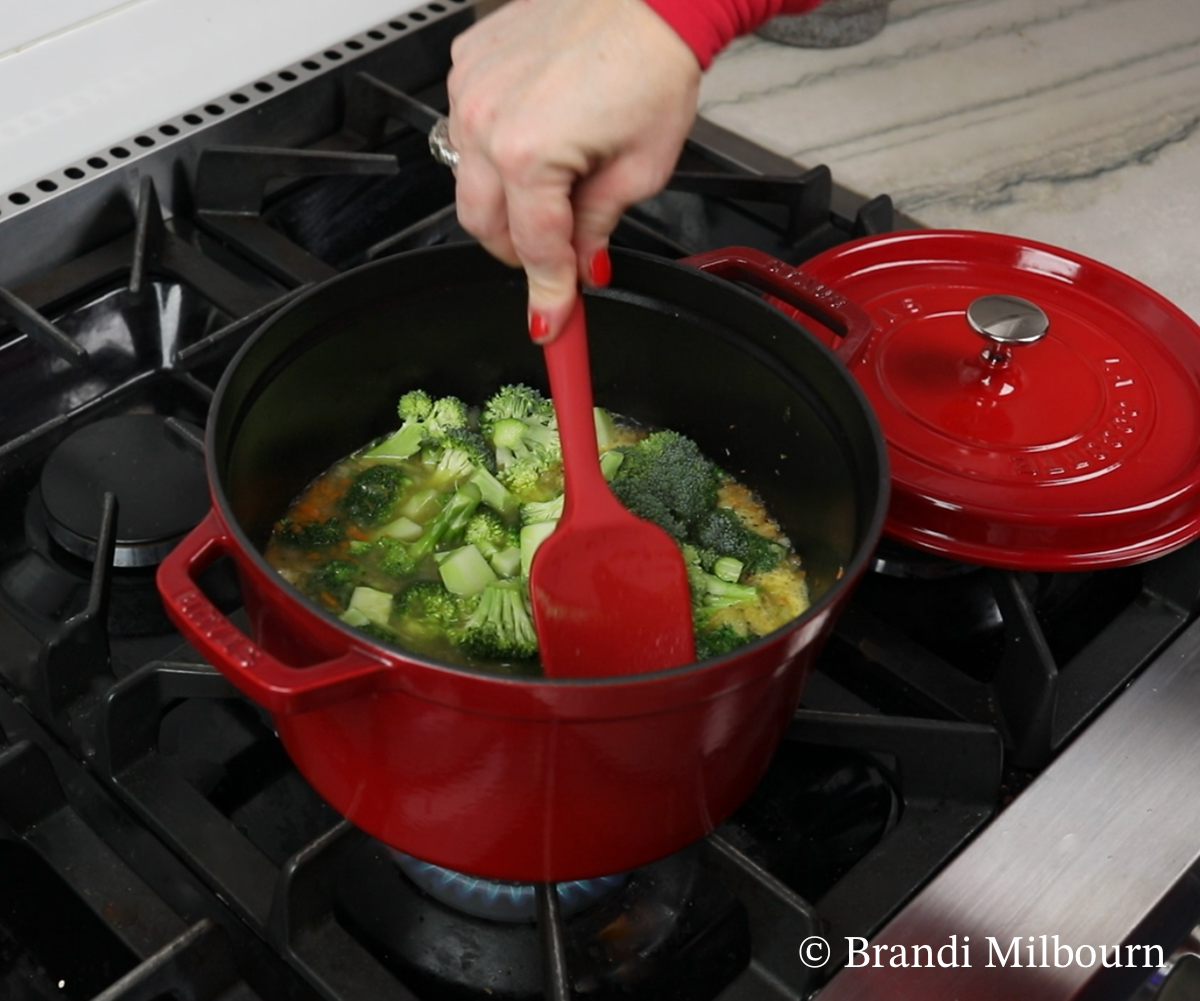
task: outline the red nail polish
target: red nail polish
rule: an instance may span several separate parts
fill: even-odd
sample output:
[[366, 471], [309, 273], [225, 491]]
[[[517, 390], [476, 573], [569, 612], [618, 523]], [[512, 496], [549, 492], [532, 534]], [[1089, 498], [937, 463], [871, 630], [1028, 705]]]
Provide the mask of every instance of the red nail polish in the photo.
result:
[[534, 343], [540, 344], [547, 340], [549, 336], [549, 324], [547, 319], [543, 314], [536, 312], [530, 312], [529, 317], [529, 330], [530, 336]]
[[606, 248], [601, 248], [592, 257], [589, 268], [591, 279], [594, 284], [599, 287], [607, 286], [611, 280], [612, 268], [610, 256]]

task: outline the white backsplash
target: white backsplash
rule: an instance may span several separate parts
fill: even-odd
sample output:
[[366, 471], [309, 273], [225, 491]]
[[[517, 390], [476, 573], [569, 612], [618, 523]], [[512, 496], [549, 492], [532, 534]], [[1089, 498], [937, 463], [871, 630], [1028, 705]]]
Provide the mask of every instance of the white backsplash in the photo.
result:
[[0, 0], [0, 191], [10, 190], [212, 99], [420, 5], [424, 0], [125, 0]]

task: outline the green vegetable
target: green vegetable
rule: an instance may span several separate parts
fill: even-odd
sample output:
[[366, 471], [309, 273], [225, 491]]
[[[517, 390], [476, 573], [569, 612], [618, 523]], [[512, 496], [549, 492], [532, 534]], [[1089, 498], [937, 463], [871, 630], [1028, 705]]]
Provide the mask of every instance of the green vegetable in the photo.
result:
[[611, 450], [601, 454], [599, 461], [601, 472], [606, 481], [612, 481], [623, 463], [625, 456], [623, 452], [616, 450]]
[[456, 397], [446, 397], [435, 400], [425, 391], [415, 390], [402, 395], [398, 407], [399, 415], [403, 422], [400, 429], [364, 454], [369, 458], [405, 459], [416, 453], [427, 440], [435, 441], [453, 430], [467, 428], [469, 421], [469, 413], [465, 404]]
[[406, 500], [401, 509], [401, 514], [417, 522], [423, 523], [440, 511], [444, 495], [436, 489], [425, 487], [416, 491]]
[[469, 408], [462, 400], [454, 396], [445, 396], [434, 401], [426, 421], [427, 428], [432, 435], [441, 437], [455, 431], [468, 428], [469, 422]]
[[[561, 486], [561, 447], [552, 403], [534, 388], [515, 383], [501, 388], [485, 405], [477, 421], [460, 398], [412, 390], [399, 400], [400, 430], [350, 460], [359, 466], [328, 520], [299, 523], [285, 518], [276, 526], [274, 542], [303, 550], [293, 568], [301, 588], [327, 605], [343, 606], [342, 620], [376, 637], [442, 658], [455, 648], [473, 660], [498, 662], [519, 673], [530, 673], [537, 648], [528, 589], [528, 575], [538, 548], [555, 530], [566, 506]], [[679, 541], [687, 566], [698, 659], [720, 656], [752, 640], [761, 590], [742, 579], [778, 565], [787, 548], [754, 532], [733, 510], [718, 507], [718, 493], [727, 476], [688, 437], [673, 431], [653, 432], [635, 445], [616, 446], [621, 432], [607, 410], [597, 407], [594, 414], [600, 469], [616, 495], [631, 511], [662, 526]]]
[[487, 585], [482, 592], [476, 609], [464, 626], [460, 642], [463, 649], [472, 656], [493, 661], [527, 660], [535, 656], [537, 651], [537, 641], [527, 594], [523, 584], [517, 580], [501, 580]]
[[742, 634], [732, 627], [726, 624], [710, 627], [702, 623], [696, 628], [696, 660], [704, 660], [720, 656], [746, 644], [754, 637]]
[[393, 597], [390, 593], [366, 586], [357, 586], [352, 593], [347, 611], [356, 612], [365, 617], [369, 622], [386, 627], [391, 615], [393, 603]]
[[395, 578], [405, 578], [417, 571], [419, 559], [412, 554], [406, 544], [396, 537], [383, 536], [374, 543], [371, 553], [378, 568], [382, 573]]
[[356, 627], [362, 627], [367, 625], [371, 622], [364, 613], [356, 608], [349, 608], [339, 616], [341, 620], [350, 625]]
[[435, 489], [442, 489], [450, 485], [456, 485], [472, 476], [479, 469], [488, 469], [494, 467], [490, 450], [482, 437], [475, 432], [456, 429], [422, 450], [422, 461], [433, 464], [434, 468], [428, 482]]
[[519, 499], [508, 490], [494, 475], [485, 468], [477, 467], [468, 482], [472, 483], [480, 489], [482, 501], [495, 511], [506, 517], [512, 517], [516, 512], [520, 503]]
[[359, 565], [343, 560], [333, 560], [323, 564], [315, 570], [312, 576], [312, 582], [317, 590], [326, 592], [332, 596], [340, 606], [346, 606], [355, 586], [361, 582], [363, 571]]
[[534, 555], [542, 543], [553, 533], [557, 526], [557, 521], [549, 521], [536, 523], [524, 526], [520, 532], [520, 543], [521, 571], [523, 578], [528, 578]]
[[463, 615], [463, 605], [460, 599], [436, 581], [421, 580], [412, 583], [395, 597], [391, 622], [399, 635], [410, 640], [444, 639], [455, 643]]
[[425, 531], [421, 525], [404, 516], [402, 516], [382, 527], [379, 531], [381, 536], [386, 536], [409, 542], [414, 541]]
[[720, 470], [704, 456], [692, 440], [674, 431], [659, 431], [651, 434], [633, 446], [622, 450], [626, 457], [610, 483], [614, 492], [631, 512], [659, 525], [679, 540], [687, 538], [690, 528], [714, 508], [722, 476]]
[[335, 545], [344, 539], [344, 527], [340, 519], [335, 517], [322, 522], [297, 523], [287, 518], [282, 519], [275, 527], [275, 538], [285, 545], [305, 549], [317, 549]]
[[533, 501], [522, 504], [520, 508], [520, 520], [523, 526], [546, 522], [556, 522], [561, 518], [564, 510], [565, 494], [561, 494], [550, 501]]
[[733, 557], [723, 556], [715, 560], [711, 568], [711, 572], [720, 579], [732, 583], [736, 583], [740, 580], [744, 567], [742, 562]]
[[489, 563], [499, 577], [510, 577], [518, 575], [521, 570], [521, 551], [518, 545], [500, 551], [489, 558]]
[[342, 511], [353, 521], [360, 525], [369, 526], [388, 520], [401, 500], [405, 489], [412, 481], [400, 468], [384, 464], [367, 466], [354, 477], [341, 502]]
[[774, 568], [782, 558], [786, 551], [785, 547], [758, 534], [748, 527], [734, 511], [724, 508], [717, 508], [705, 513], [697, 522], [692, 537], [699, 546], [709, 549], [722, 556], [734, 557], [742, 563], [746, 572], [752, 574], [760, 573]]
[[469, 482], [459, 487], [436, 516], [427, 524], [424, 534], [409, 547], [409, 553], [414, 560], [418, 561], [432, 554], [438, 545], [452, 545], [461, 539], [463, 531], [481, 500], [481, 493], [478, 487]]
[[611, 414], [603, 408], [594, 406], [593, 411], [598, 447], [601, 451], [612, 448], [616, 441], [617, 429]]
[[448, 591], [457, 595], [469, 596], [477, 594], [497, 579], [497, 575], [484, 557], [474, 545], [466, 545], [452, 552], [441, 561], [438, 568], [443, 583]]
[[472, 516], [465, 529], [464, 536], [465, 542], [476, 546], [484, 557], [489, 559], [502, 550], [519, 545], [519, 533], [516, 526], [506, 522], [499, 513], [487, 508], [480, 508]]
[[732, 583], [704, 570], [696, 549], [688, 544], [681, 547], [684, 557], [694, 608], [706, 612], [736, 604], [756, 601], [759, 593], [755, 586]]
[[535, 390], [520, 383], [502, 387], [485, 405], [480, 420], [481, 431], [494, 447], [499, 480], [513, 493], [530, 498], [539, 489], [543, 477], [561, 462], [561, 445], [552, 403]]

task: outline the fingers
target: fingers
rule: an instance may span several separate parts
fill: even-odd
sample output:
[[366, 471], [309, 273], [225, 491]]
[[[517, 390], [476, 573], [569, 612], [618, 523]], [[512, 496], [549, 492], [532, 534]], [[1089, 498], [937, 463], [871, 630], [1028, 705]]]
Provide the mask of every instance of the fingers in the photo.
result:
[[577, 293], [577, 259], [573, 244], [574, 218], [570, 197], [574, 173], [560, 168], [544, 168], [527, 183], [510, 185], [505, 189], [512, 245], [526, 272], [528, 281], [531, 336], [540, 343], [548, 343], [559, 334], [569, 314]]
[[600, 286], [608, 279], [607, 241], [625, 207], [657, 190], [668, 176], [694, 115], [701, 71], [689, 47], [649, 8], [635, 0], [513, 0], [457, 38], [452, 48], [453, 65], [448, 81], [451, 139], [460, 154], [457, 191], [460, 222], [496, 256], [527, 269], [531, 326], [541, 338], [552, 339], [561, 329], [575, 299], [579, 282]]
[[462, 153], [456, 173], [456, 194], [457, 216], [460, 224], [467, 232], [476, 237], [491, 254], [513, 267], [519, 267], [522, 262], [514, 246], [509, 230], [509, 211], [504, 187], [494, 167], [484, 156], [474, 152]]
[[626, 208], [645, 194], [647, 179], [639, 174], [628, 158], [618, 158], [578, 182], [572, 196], [574, 215], [574, 242], [579, 280], [593, 286], [605, 286], [612, 274], [607, 252], [608, 241]]

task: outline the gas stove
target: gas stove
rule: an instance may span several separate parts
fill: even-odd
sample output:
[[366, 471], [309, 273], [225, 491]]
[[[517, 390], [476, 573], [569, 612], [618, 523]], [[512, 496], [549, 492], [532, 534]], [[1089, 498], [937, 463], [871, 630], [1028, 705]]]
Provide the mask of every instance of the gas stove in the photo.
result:
[[[474, 18], [470, 2], [447, 0], [416, 9], [6, 194], [0, 202], [0, 993], [5, 998], [391, 999], [539, 998], [722, 999], [1167, 996], [1163, 985], [1195, 971], [1187, 936], [1200, 914], [1192, 868], [1200, 855], [1193, 814], [1198, 673], [1200, 544], [1133, 568], [1064, 574], [1020, 573], [954, 563], [885, 541], [828, 644], [773, 765], [747, 803], [700, 844], [634, 872], [555, 888], [490, 883], [399, 855], [342, 820], [294, 770], [265, 716], [172, 631], [154, 590], [154, 565], [206, 512], [202, 427], [223, 368], [259, 322], [313, 284], [380, 256], [467, 238], [455, 222], [452, 176], [429, 157], [421, 117], [444, 106], [449, 41]], [[793, 264], [857, 236], [916, 226], [883, 196], [868, 198], [699, 120], [666, 192], [626, 213], [613, 244], [675, 258], [722, 246], [753, 245]], [[1113, 968], [987, 967], [987, 935], [1001, 943], [1056, 935], [1137, 948], [1154, 961]], [[889, 963], [896, 946], [942, 948], [965, 961], [973, 930], [975, 963], [934, 968]], [[232, 569], [218, 562], [202, 584], [236, 621], [240, 599]], [[1123, 874], [1148, 855], [1156, 860], [1131, 889]]]

